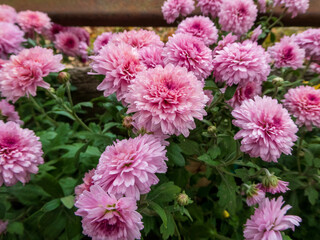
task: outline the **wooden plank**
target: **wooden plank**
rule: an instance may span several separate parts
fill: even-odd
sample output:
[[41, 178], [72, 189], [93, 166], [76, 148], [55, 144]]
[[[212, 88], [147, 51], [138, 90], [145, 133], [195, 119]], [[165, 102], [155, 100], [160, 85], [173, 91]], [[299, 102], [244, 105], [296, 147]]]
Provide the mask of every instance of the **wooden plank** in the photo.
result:
[[[0, 4], [7, 4], [15, 7], [18, 11], [30, 9], [31, 10], [37, 10], [47, 12], [54, 22], [65, 25], [84, 26], [167, 26], [166, 22], [163, 19], [161, 8], [164, 0], [0, 0]], [[283, 21], [286, 26], [320, 26], [320, 0], [311, 0], [308, 12], [293, 19], [289, 16], [283, 19]], [[199, 9], [194, 14], [200, 14]]]

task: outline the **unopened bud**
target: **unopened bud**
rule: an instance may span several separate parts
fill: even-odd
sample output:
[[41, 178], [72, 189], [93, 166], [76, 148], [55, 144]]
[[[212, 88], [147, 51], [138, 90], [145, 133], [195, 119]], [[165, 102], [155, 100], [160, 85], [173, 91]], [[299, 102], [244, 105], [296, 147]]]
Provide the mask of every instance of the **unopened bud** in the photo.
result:
[[191, 203], [192, 203], [192, 201], [189, 197], [185, 192], [181, 193], [180, 193], [177, 198], [177, 201], [180, 206], [185, 206]]
[[272, 81], [273, 84], [280, 84], [285, 80], [283, 78], [279, 77], [275, 77]]
[[69, 81], [70, 79], [70, 74], [66, 72], [60, 72], [57, 78], [60, 84], [61, 83], [65, 83]]
[[215, 134], [217, 130], [215, 126], [209, 126], [207, 130], [209, 134]]
[[272, 174], [268, 176], [267, 174], [262, 180], [262, 182], [263, 186], [268, 188], [271, 187], [276, 187], [278, 184], [278, 177]]
[[133, 121], [131, 116], [128, 116], [124, 117], [122, 125], [124, 125], [122, 126], [128, 129], [130, 129], [132, 126], [132, 121]]
[[55, 93], [55, 89], [50, 87], [48, 90], [49, 92], [54, 93]]

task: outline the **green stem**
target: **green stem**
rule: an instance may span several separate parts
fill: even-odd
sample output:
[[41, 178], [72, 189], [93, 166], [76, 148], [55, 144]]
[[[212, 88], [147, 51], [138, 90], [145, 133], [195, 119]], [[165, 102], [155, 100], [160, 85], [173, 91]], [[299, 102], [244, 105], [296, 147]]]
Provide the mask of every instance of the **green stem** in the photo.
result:
[[299, 173], [301, 174], [302, 170], [301, 172], [301, 159], [300, 161], [301, 156], [300, 158], [301, 153], [302, 145], [304, 137], [304, 130], [301, 134], [301, 137], [299, 139], [297, 153], [297, 165]]
[[208, 108], [208, 111], [212, 108], [216, 106], [224, 97], [224, 95], [222, 94], [214, 100]]
[[216, 238], [220, 240], [232, 240], [229, 238], [224, 236], [217, 233], [218, 232], [213, 232], [212, 235]]
[[73, 102], [71, 92], [70, 86], [70, 82], [68, 81], [66, 84], [67, 93], [69, 101], [72, 107], [73, 107]]
[[53, 119], [49, 116], [48, 115], [45, 111], [36, 101], [32, 96], [29, 96], [30, 101], [32, 102], [36, 109], [44, 115], [56, 128], [58, 125], [58, 123]]
[[271, 29], [279, 23], [285, 15], [288, 9], [286, 8], [285, 10], [275, 22], [269, 26], [270, 32], [271, 30]]

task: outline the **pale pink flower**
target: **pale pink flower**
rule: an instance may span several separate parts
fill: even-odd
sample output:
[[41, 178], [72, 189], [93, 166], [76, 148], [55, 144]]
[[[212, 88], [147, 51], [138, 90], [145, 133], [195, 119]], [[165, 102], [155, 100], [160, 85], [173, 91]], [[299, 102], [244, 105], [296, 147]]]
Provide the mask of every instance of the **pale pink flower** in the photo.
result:
[[278, 68], [286, 67], [290, 67], [293, 69], [297, 69], [302, 67], [304, 62], [305, 56], [305, 50], [301, 48], [300, 48], [298, 44], [292, 40], [292, 38], [285, 36], [277, 43], [273, 46], [268, 48], [268, 51], [271, 57], [274, 61], [275, 66]]
[[194, 0], [166, 0], [163, 5], [161, 9], [165, 20], [166, 20], [168, 24], [172, 23], [181, 15], [185, 17], [191, 13], [195, 8], [194, 4], [195, 4]]
[[8, 63], [10, 61], [6, 60], [0, 58], [0, 70], [3, 68], [4, 64]]
[[86, 173], [83, 179], [83, 183], [75, 187], [75, 195], [76, 195], [75, 200], [76, 202], [79, 198], [79, 197], [85, 190], [90, 191], [90, 188], [93, 184], [93, 180], [92, 178], [95, 173], [95, 169], [93, 169]]
[[162, 132], [163, 134], [176, 135], [182, 134], [187, 137], [190, 130], [196, 128], [194, 118], [202, 120], [206, 113], [204, 108], [209, 98], [204, 94], [202, 82], [198, 80], [192, 72], [188, 72], [186, 68], [180, 67], [169, 64], [164, 67], [158, 66], [153, 69], [149, 69], [138, 74], [135, 80], [129, 88], [130, 89], [126, 101], [130, 104], [128, 107], [128, 113], [133, 113], [134, 126], [138, 129], [145, 129], [150, 132]]
[[244, 232], [244, 236], [246, 240], [282, 240], [281, 231], [291, 228], [294, 232], [295, 226], [299, 226], [302, 220], [300, 217], [292, 215], [285, 215], [286, 213], [291, 207], [290, 205], [286, 205], [282, 208], [284, 202], [282, 196], [277, 199], [270, 200], [266, 198], [260, 203], [259, 207], [255, 209], [255, 213], [246, 221]]
[[234, 0], [230, 1], [223, 1], [221, 6], [221, 10], [218, 15], [219, 17], [219, 23], [223, 31], [230, 31], [237, 35], [241, 35], [247, 33], [254, 24], [257, 17], [257, 13], [258, 11], [256, 6], [252, 0]]
[[126, 31], [116, 34], [113, 36], [110, 42], [115, 44], [117, 45], [121, 43], [125, 43], [133, 47], [139, 49], [137, 50], [147, 47], [163, 47], [164, 43], [160, 40], [160, 36], [158, 35], [153, 31], [150, 31], [141, 29], [137, 31], [136, 30]]
[[17, 54], [22, 48], [21, 44], [25, 40], [23, 36], [24, 36], [24, 32], [19, 29], [19, 27], [11, 23], [4, 22], [0, 22], [0, 58], [8, 59], [7, 58], [9, 54]]
[[248, 206], [252, 206], [259, 203], [264, 200], [265, 196], [265, 192], [258, 188], [257, 185], [254, 184], [250, 186], [250, 188], [246, 191], [247, 199], [246, 197], [246, 202]]
[[210, 90], [204, 90], [204, 93], [208, 98], [209, 99], [206, 105], [209, 106], [210, 106], [214, 98], [213, 94], [212, 96], [212, 91]]
[[24, 124], [23, 123], [23, 121], [21, 121], [19, 116], [17, 112], [15, 110], [14, 106], [8, 103], [6, 100], [2, 99], [0, 102], [0, 115], [1, 115], [6, 118], [7, 121], [11, 121], [16, 123], [20, 125]]
[[105, 79], [102, 82], [97, 89], [100, 91], [104, 91], [104, 96], [106, 97], [114, 93], [116, 93], [118, 101], [124, 100], [125, 95], [128, 91], [128, 87], [136, 77], [137, 73], [145, 69], [145, 67], [140, 59], [138, 51], [134, 48], [127, 44], [123, 43], [117, 45], [110, 43], [100, 50], [98, 55], [91, 57], [93, 61], [91, 65], [94, 71], [99, 74], [105, 75]]
[[259, 37], [263, 32], [261, 28], [261, 25], [260, 25], [252, 31], [251, 35], [250, 40], [254, 42], [258, 41]]
[[222, 35], [222, 40], [220, 40], [215, 48], [214, 47], [213, 54], [213, 58], [216, 54], [218, 50], [219, 51], [223, 49], [223, 48], [229, 44], [236, 42], [238, 38], [237, 36], [232, 35], [232, 33], [227, 34], [229, 35], [223, 36]]
[[108, 146], [101, 156], [94, 177], [93, 175], [94, 183], [102, 187], [106, 191], [113, 194], [117, 197], [121, 197], [124, 195], [128, 197], [133, 197], [138, 200], [140, 199], [140, 195], [148, 193], [151, 186], [157, 184], [159, 180], [155, 173], [164, 173], [168, 170], [165, 162], [167, 160], [165, 147], [161, 145], [160, 141], [152, 135], [145, 134], [137, 137], [115, 142], [113, 146]]
[[258, 0], [259, 12], [262, 13], [266, 13], [267, 7], [267, 1], [270, 1], [268, 0]]
[[261, 93], [262, 88], [261, 83], [252, 82], [248, 82], [244, 84], [246, 85], [240, 86], [238, 86], [236, 91], [234, 95], [227, 103], [234, 108], [235, 108], [241, 105], [243, 101], [249, 99], [253, 99], [255, 95], [260, 95]]
[[198, 78], [199, 80], [207, 78], [211, 73], [213, 69], [212, 62], [212, 53], [211, 49], [206, 46], [202, 41], [195, 37], [188, 34], [177, 34], [172, 37], [169, 37], [169, 41], [167, 42], [163, 52], [164, 59], [164, 63], [167, 64], [171, 63], [177, 66], [186, 67], [188, 71], [192, 71]]
[[298, 44], [298, 45], [306, 51], [306, 56], [312, 58], [312, 60], [315, 60], [320, 61], [320, 29], [309, 29], [301, 33], [294, 37], [294, 39]]
[[292, 18], [296, 17], [299, 13], [300, 14], [306, 13], [309, 7], [309, 0], [274, 0], [274, 6], [279, 5], [284, 5], [284, 7], [288, 9], [288, 13], [290, 13], [292, 14]]
[[1, 5], [0, 6], [0, 22], [4, 22], [15, 23], [17, 15], [16, 10], [10, 6], [3, 4]]
[[1, 236], [4, 232], [5, 234], [6, 228], [7, 230], [8, 221], [0, 220], [0, 234]]
[[0, 186], [4, 184], [7, 186], [11, 186], [15, 184], [19, 181], [25, 184], [30, 180], [30, 174], [36, 174], [38, 171], [38, 165], [44, 163], [42, 156], [43, 152], [41, 142], [39, 141], [39, 137], [35, 136], [34, 132], [28, 129], [24, 129], [20, 128], [19, 124], [13, 122], [9, 122], [5, 123], [1, 120], [0, 123]]
[[283, 104], [296, 119], [296, 123], [299, 127], [305, 125], [308, 130], [311, 131], [313, 126], [320, 127], [320, 90], [309, 86], [300, 86], [294, 89], [290, 89], [284, 96]]
[[283, 108], [281, 104], [278, 104], [277, 100], [267, 96], [261, 97], [255, 95], [254, 100], [250, 99], [243, 102], [241, 106], [232, 111], [232, 114], [235, 120], [233, 120], [233, 124], [241, 129], [235, 136], [234, 139], [242, 139], [240, 150], [243, 152], [247, 153], [252, 157], [261, 157], [262, 160], [269, 162], [276, 162], [282, 153], [287, 155], [291, 154], [292, 147], [297, 139], [295, 133], [299, 130], [292, 120], [287, 110]]
[[46, 13], [41, 12], [37, 11], [32, 11], [28, 10], [26, 11], [22, 11], [18, 13], [17, 18], [17, 22], [24, 32], [28, 33], [32, 33], [34, 31], [38, 33], [39, 34], [44, 34], [51, 26], [51, 20]]
[[248, 40], [242, 43], [233, 43], [226, 46], [221, 50], [216, 52], [213, 61], [213, 67], [214, 71], [213, 73], [217, 82], [226, 82], [226, 84], [230, 86], [236, 84], [244, 85], [248, 82], [252, 82], [261, 83], [266, 80], [270, 72], [270, 67], [269, 63], [270, 59], [269, 55], [261, 46], [254, 42]]
[[[310, 66], [310, 69], [314, 71], [312, 72], [318, 73], [316, 74], [320, 74], [320, 64], [316, 63], [312, 63]], [[1, 68], [1, 61], [0, 63], [0, 70]]]
[[48, 89], [51, 86], [42, 79], [47, 76], [52, 72], [58, 72], [64, 69], [64, 65], [59, 62], [63, 59], [61, 55], [54, 55], [52, 50], [39, 47], [35, 47], [30, 49], [24, 49], [17, 56], [12, 55], [9, 62], [4, 65], [0, 72], [0, 89], [2, 96], [7, 98], [7, 100], [11, 100], [14, 102], [25, 95], [29, 96], [30, 95], [35, 96], [36, 94], [37, 87], [40, 87]]
[[212, 18], [216, 18], [218, 14], [220, 11], [221, 5], [223, 1], [224, 0], [198, 0], [198, 2], [197, 6], [200, 7], [202, 13], [207, 16], [207, 15], [211, 14]]
[[83, 234], [84, 234], [90, 237], [94, 240], [131, 240], [140, 239], [141, 235], [140, 232], [143, 228], [142, 216], [136, 211], [137, 209], [136, 201], [134, 198], [124, 197], [117, 199], [114, 195], [106, 193], [99, 185], [93, 185], [90, 189], [90, 191], [85, 190], [79, 197], [79, 198], [75, 205], [78, 209], [75, 214], [82, 217]]
[[195, 17], [191, 17], [187, 18], [181, 22], [178, 26], [176, 33], [179, 34], [179, 33], [190, 34], [195, 37], [196, 37], [201, 40], [207, 45], [211, 45], [217, 42], [218, 38], [218, 31], [214, 24], [210, 19], [210, 18], [202, 16], [193, 16]]
[[94, 50], [94, 51], [97, 55], [99, 51], [103, 46], [107, 45], [113, 36], [113, 33], [111, 32], [105, 32], [103, 33], [97, 37], [93, 44]]
[[273, 175], [269, 176], [266, 176], [261, 183], [257, 185], [258, 188], [265, 192], [268, 192], [272, 194], [280, 193], [284, 193], [290, 189], [288, 188], [289, 182], [284, 182], [286, 181], [279, 180], [279, 178]]
[[142, 48], [139, 52], [140, 58], [143, 64], [148, 68], [154, 68], [158, 65], [164, 66], [163, 55], [163, 48], [161, 47], [155, 47], [151, 46], [153, 47], [148, 47]]

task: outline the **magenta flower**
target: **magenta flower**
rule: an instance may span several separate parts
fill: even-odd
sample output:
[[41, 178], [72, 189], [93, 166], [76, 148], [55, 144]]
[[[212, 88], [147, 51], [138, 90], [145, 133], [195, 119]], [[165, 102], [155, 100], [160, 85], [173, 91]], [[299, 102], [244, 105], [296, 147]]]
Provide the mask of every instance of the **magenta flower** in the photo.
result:
[[253, 184], [253, 185], [247, 187], [249, 187], [246, 192], [247, 198], [246, 197], [246, 202], [248, 206], [252, 206], [261, 202], [265, 199], [265, 192], [258, 188], [257, 185]]
[[239, 107], [242, 103], [245, 100], [249, 99], [253, 99], [255, 95], [260, 95], [261, 93], [262, 88], [261, 83], [252, 82], [248, 82], [243, 86], [238, 86], [236, 91], [234, 95], [227, 103], [234, 108]]
[[163, 53], [163, 48], [161, 47], [145, 47], [147, 48], [142, 48], [139, 52], [140, 58], [143, 64], [148, 68], [154, 68], [158, 65], [164, 66]]
[[92, 178], [95, 173], [95, 169], [93, 169], [86, 173], [83, 179], [83, 183], [75, 187], [75, 196], [76, 194], [75, 201], [77, 201], [78, 200], [80, 195], [86, 190], [86, 191], [90, 191], [90, 188], [93, 184], [93, 180]]
[[168, 24], [172, 23], [181, 15], [185, 17], [191, 13], [195, 8], [194, 3], [195, 5], [194, 0], [166, 0], [163, 5], [161, 9], [165, 20], [166, 20]]
[[167, 42], [163, 52], [164, 59], [164, 63], [167, 64], [171, 63], [178, 66], [185, 67], [190, 71], [194, 73], [199, 80], [207, 78], [211, 73], [213, 69], [212, 62], [212, 53], [211, 49], [206, 46], [201, 40], [188, 34], [178, 34], [171, 37], [169, 37], [169, 41]]
[[94, 51], [97, 55], [99, 51], [103, 46], [104, 46], [108, 44], [111, 39], [113, 35], [113, 33], [111, 32], [105, 32], [103, 33], [97, 37], [93, 44], [94, 48]]
[[232, 33], [227, 34], [229, 35], [223, 36], [222, 35], [222, 40], [219, 41], [217, 45], [213, 51], [213, 57], [215, 56], [217, 52], [221, 50], [226, 46], [231, 43], [233, 43], [237, 41], [238, 37], [233, 35], [232, 34]]
[[105, 75], [105, 78], [101, 84], [96, 88], [100, 91], [104, 91], [104, 96], [106, 97], [114, 93], [116, 93], [118, 101], [124, 100], [126, 94], [128, 90], [128, 87], [135, 78], [138, 72], [142, 71], [145, 67], [140, 59], [138, 51], [134, 48], [127, 44], [123, 43], [117, 45], [110, 43], [104, 47], [100, 50], [98, 55], [91, 57], [93, 61], [91, 65], [94, 71], [99, 74]]
[[19, 116], [17, 112], [15, 110], [14, 106], [8, 103], [6, 100], [2, 99], [0, 102], [0, 115], [1, 115], [6, 118], [7, 121], [11, 121], [16, 123], [20, 125], [24, 124], [23, 123], [23, 121], [21, 121]]
[[24, 32], [20, 30], [17, 26], [11, 23], [4, 22], [0, 22], [0, 58], [2, 58], [7, 59], [8, 55], [13, 53], [15, 54], [19, 52], [22, 48], [21, 43], [25, 40], [23, 36], [24, 36]]
[[6, 229], [7, 229], [8, 221], [6, 221], [0, 220], [0, 235], [4, 233], [5, 233]]
[[281, 231], [291, 228], [294, 232], [295, 226], [299, 226], [299, 224], [302, 220], [300, 217], [292, 215], [285, 215], [286, 213], [291, 207], [290, 205], [286, 205], [282, 208], [283, 204], [284, 204], [282, 196], [277, 199], [278, 200], [272, 199], [271, 201], [267, 198], [255, 209], [255, 213], [246, 222], [244, 232], [244, 236], [246, 240], [267, 240], [271, 239], [276, 240], [282, 240]]
[[261, 25], [260, 25], [252, 31], [250, 39], [253, 43], [254, 42], [258, 41], [259, 37], [263, 32], [261, 28]]
[[211, 14], [212, 18], [216, 18], [217, 17], [219, 12], [220, 12], [222, 2], [224, 1], [222, 0], [198, 0], [198, 2], [197, 6], [200, 7], [202, 13], [206, 16], [210, 14]]
[[18, 13], [17, 18], [17, 22], [24, 32], [28, 33], [32, 33], [34, 31], [38, 33], [39, 34], [44, 34], [51, 26], [51, 20], [46, 13], [41, 12], [37, 11], [32, 11], [28, 10], [26, 11], [22, 11]]
[[87, 45], [91, 44], [90, 43], [90, 35], [89, 33], [85, 28], [81, 27], [65, 27], [65, 31], [67, 31], [73, 33], [75, 35], [76, 35], [80, 42], [82, 42], [86, 44]]
[[8, 60], [4, 60], [0, 58], [0, 71], [2, 69], [5, 64], [9, 62]]
[[65, 31], [66, 27], [63, 26], [59, 24], [53, 23], [50, 28], [50, 29], [47, 30], [44, 35], [52, 41], [56, 40], [55, 39], [55, 35], [63, 31]]
[[286, 67], [290, 67], [293, 69], [297, 69], [302, 67], [304, 62], [305, 56], [305, 50], [300, 48], [297, 43], [295, 43], [292, 39], [292, 38], [285, 36], [277, 43], [273, 46], [268, 48], [268, 51], [271, 57], [274, 61], [275, 66], [278, 68]]
[[320, 127], [320, 90], [316, 90], [315, 88], [308, 86], [300, 86], [294, 89], [290, 89], [284, 96], [283, 104], [296, 119], [296, 123], [299, 127], [305, 125], [308, 130], [311, 131], [313, 126]]
[[218, 31], [214, 24], [210, 19], [210, 18], [202, 16], [193, 16], [195, 17], [191, 17], [187, 18], [179, 24], [176, 32], [177, 34], [181, 33], [185, 34], [189, 34], [201, 40], [207, 45], [211, 45], [217, 42], [218, 36]]
[[260, 46], [255, 42], [248, 40], [242, 43], [233, 43], [226, 46], [221, 50], [216, 52], [213, 61], [214, 72], [213, 73], [217, 82], [226, 82], [226, 84], [230, 86], [236, 84], [244, 85], [248, 82], [252, 82], [261, 83], [267, 80], [267, 76], [269, 75], [270, 71], [269, 60], [270, 62], [269, 54]]
[[150, 132], [162, 132], [163, 134], [176, 135], [182, 134], [187, 137], [190, 130], [195, 128], [194, 118], [202, 120], [206, 113], [204, 109], [209, 98], [203, 92], [203, 83], [197, 79], [192, 72], [188, 72], [186, 68], [179, 67], [169, 64], [164, 67], [158, 66], [153, 69], [149, 69], [138, 74], [135, 80], [129, 88], [130, 89], [126, 100], [130, 104], [128, 107], [128, 113], [135, 113], [133, 117], [135, 129], [144, 129]]
[[17, 15], [16, 10], [10, 6], [3, 4], [1, 5], [0, 6], [0, 22], [4, 22], [15, 23]]
[[219, 19], [219, 23], [223, 31], [230, 31], [237, 35], [241, 35], [247, 33], [254, 24], [257, 17], [257, 13], [258, 11], [256, 6], [252, 0], [234, 0], [230, 1], [223, 1], [222, 3], [220, 12], [218, 13]]
[[111, 43], [113, 43], [117, 45], [121, 43], [125, 43], [133, 47], [139, 49], [137, 50], [147, 47], [163, 47], [164, 43], [161, 41], [159, 36], [153, 31], [149, 31], [141, 29], [142, 30], [134, 31], [136, 30], [129, 31], [125, 31], [114, 35], [112, 39], [111, 38]]
[[53, 50], [39, 47], [35, 47], [30, 49], [24, 49], [17, 56], [12, 55], [9, 62], [4, 65], [0, 72], [0, 89], [2, 96], [7, 98], [7, 100], [17, 101], [20, 97], [32, 95], [35, 96], [36, 94], [37, 87], [42, 87], [47, 89], [51, 86], [42, 79], [47, 76], [52, 72], [58, 72], [64, 69], [64, 65], [59, 62], [63, 59], [61, 55], [53, 55]]
[[255, 96], [254, 100], [250, 99], [243, 102], [241, 106], [232, 111], [232, 114], [235, 120], [233, 120], [233, 124], [241, 129], [235, 136], [234, 139], [242, 139], [240, 150], [243, 152], [247, 153], [252, 157], [261, 157], [262, 160], [269, 162], [276, 162], [282, 153], [287, 155], [291, 154], [292, 147], [297, 139], [295, 133], [299, 130], [292, 120], [287, 110], [282, 107], [276, 100], [266, 96], [263, 97]]
[[300, 14], [306, 13], [309, 7], [309, 0], [274, 0], [274, 6], [279, 5], [284, 5], [285, 8], [288, 9], [288, 13], [290, 13], [292, 14], [292, 18], [296, 17], [299, 13]]
[[[310, 69], [314, 72], [318, 74], [320, 74], [320, 64], [316, 63], [312, 63], [310, 66]], [[0, 63], [0, 70], [1, 68], [1, 61]]]
[[11, 186], [15, 184], [19, 181], [25, 184], [30, 180], [30, 174], [36, 174], [38, 171], [38, 165], [44, 163], [42, 156], [43, 152], [41, 142], [39, 141], [39, 137], [35, 136], [34, 132], [28, 129], [22, 129], [17, 123], [11, 122], [5, 123], [1, 120], [0, 123], [0, 186], [4, 184], [7, 186]]
[[97, 169], [93, 177], [94, 183], [102, 187], [106, 192], [114, 194], [118, 198], [124, 195], [127, 197], [133, 197], [138, 200], [140, 199], [140, 195], [148, 193], [151, 186], [157, 184], [159, 180], [156, 175], [156, 173], [164, 173], [168, 170], [165, 162], [167, 160], [165, 147], [161, 145], [160, 141], [151, 135], [145, 134], [132, 139], [118, 141], [113, 145], [106, 148], [105, 152], [101, 155]]
[[267, 1], [269, 0], [258, 0], [259, 12], [263, 13], [267, 13], [266, 12], [268, 6], [267, 5]]
[[319, 61], [320, 59], [320, 29], [309, 29], [297, 35], [294, 39], [298, 45], [306, 51], [306, 57], [309, 57], [313, 59], [311, 60], [315, 60]]
[[106, 193], [100, 186], [94, 185], [90, 188], [90, 191], [83, 191], [75, 205], [78, 209], [75, 214], [82, 217], [83, 234], [84, 234], [90, 237], [94, 240], [131, 240], [140, 239], [141, 235], [139, 231], [143, 229], [142, 216], [137, 211], [137, 206], [134, 198], [124, 197], [118, 199], [113, 195]]

